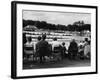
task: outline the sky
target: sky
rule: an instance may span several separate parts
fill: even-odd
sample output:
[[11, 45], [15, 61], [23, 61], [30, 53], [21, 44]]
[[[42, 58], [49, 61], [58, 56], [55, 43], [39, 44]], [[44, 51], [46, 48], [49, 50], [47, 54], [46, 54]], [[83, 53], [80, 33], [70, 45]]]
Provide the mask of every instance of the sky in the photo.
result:
[[84, 23], [89, 24], [91, 24], [91, 14], [87, 13], [79, 13], [65, 12], [53, 12], [47, 11], [49, 12], [45, 11], [33, 11], [35, 10], [31, 11], [32, 10], [28, 11], [30, 10], [24, 10], [23, 13], [23, 19], [27, 20], [31, 20], [46, 21], [48, 23], [56, 24], [60, 24], [65, 25], [72, 24], [77, 21], [82, 21], [83, 19]]

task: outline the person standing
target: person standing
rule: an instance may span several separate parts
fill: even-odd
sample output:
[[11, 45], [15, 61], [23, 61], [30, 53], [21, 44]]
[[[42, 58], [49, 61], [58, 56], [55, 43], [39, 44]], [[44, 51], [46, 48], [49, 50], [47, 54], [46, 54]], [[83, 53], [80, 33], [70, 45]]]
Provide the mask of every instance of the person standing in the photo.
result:
[[40, 59], [40, 63], [43, 63], [45, 59], [45, 57], [48, 53], [49, 49], [48, 51], [48, 42], [44, 39], [46, 39], [46, 34], [42, 34], [42, 38], [36, 45], [36, 51], [38, 52]]
[[62, 59], [66, 57], [67, 57], [66, 51], [67, 51], [65, 44], [65, 42], [63, 42], [61, 47], [61, 51]]
[[78, 51], [78, 46], [74, 38], [70, 43], [68, 50], [69, 58], [72, 59], [76, 59]]
[[41, 40], [41, 36], [38, 36], [37, 39], [37, 43], [35, 45], [35, 58], [38, 62], [39, 58], [39, 52], [37, 51], [39, 51], [38, 47], [39, 49], [38, 44]]

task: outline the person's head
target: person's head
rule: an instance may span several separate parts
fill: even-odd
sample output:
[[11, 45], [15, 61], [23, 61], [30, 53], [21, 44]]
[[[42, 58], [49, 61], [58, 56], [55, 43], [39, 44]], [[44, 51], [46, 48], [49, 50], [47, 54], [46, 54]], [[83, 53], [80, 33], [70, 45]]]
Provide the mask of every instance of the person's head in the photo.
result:
[[42, 34], [42, 39], [45, 40], [46, 38], [46, 34]]
[[84, 40], [81, 42], [84, 43]]
[[83, 46], [81, 45], [78, 47], [83, 48]]
[[85, 38], [85, 41], [88, 42], [88, 38]]
[[28, 38], [27, 36], [27, 41], [30, 42], [32, 41], [32, 37], [30, 35]]
[[54, 41], [58, 41], [57, 40], [56, 36], [55, 38], [53, 38]]
[[65, 43], [65, 42], [63, 42], [62, 44], [64, 47]]
[[83, 41], [80, 41], [81, 44]]
[[37, 40], [40, 41], [41, 40], [41, 36], [38, 36]]

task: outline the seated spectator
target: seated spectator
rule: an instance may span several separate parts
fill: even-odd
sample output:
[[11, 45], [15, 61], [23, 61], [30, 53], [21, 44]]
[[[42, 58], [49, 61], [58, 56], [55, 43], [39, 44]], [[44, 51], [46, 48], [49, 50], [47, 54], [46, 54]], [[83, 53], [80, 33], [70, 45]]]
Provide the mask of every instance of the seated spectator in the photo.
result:
[[51, 44], [52, 46], [52, 50], [54, 50], [54, 47], [58, 47], [62, 45], [57, 41], [57, 38], [54, 38]]
[[32, 37], [27, 37], [26, 41], [27, 39], [27, 41], [24, 45], [24, 51], [27, 58], [28, 59], [29, 59], [33, 56], [34, 52], [34, 45], [32, 41]]
[[54, 38], [52, 42], [52, 46], [53, 56], [55, 60], [55, 61], [60, 60], [61, 60], [61, 46], [59, 42], [58, 43], [57, 38]]

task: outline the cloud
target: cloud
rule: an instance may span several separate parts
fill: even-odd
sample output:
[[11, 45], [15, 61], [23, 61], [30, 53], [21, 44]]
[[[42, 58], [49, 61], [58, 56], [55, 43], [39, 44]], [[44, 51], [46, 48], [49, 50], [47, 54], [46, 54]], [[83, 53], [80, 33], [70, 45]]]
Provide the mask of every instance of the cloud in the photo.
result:
[[23, 11], [23, 19], [28, 20], [33, 20], [46, 21], [49, 23], [57, 24], [61, 24], [65, 25], [72, 24], [76, 21], [78, 21], [82, 20], [86, 23], [91, 24], [91, 14], [81, 13], [77, 13], [65, 12], [67, 13], [63, 12], [53, 12], [39, 11]]

